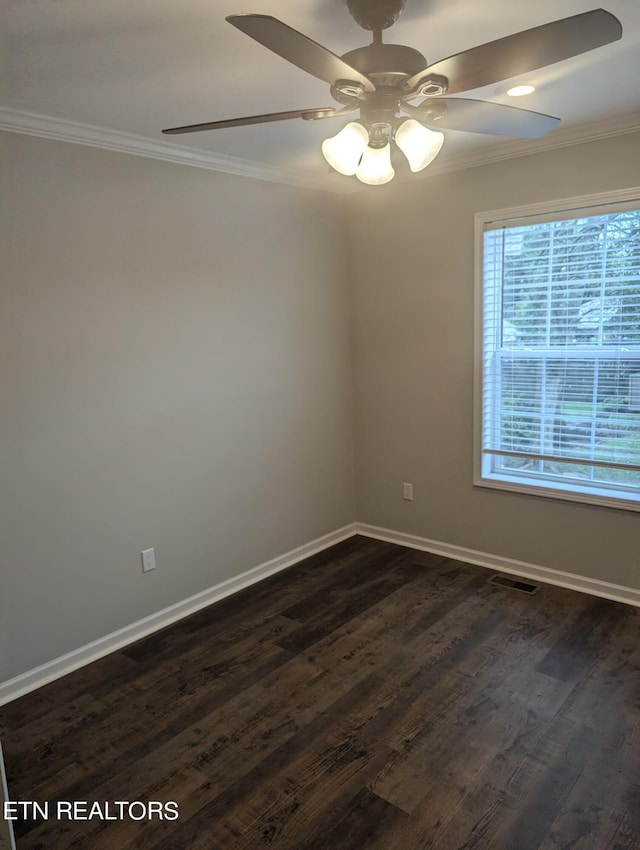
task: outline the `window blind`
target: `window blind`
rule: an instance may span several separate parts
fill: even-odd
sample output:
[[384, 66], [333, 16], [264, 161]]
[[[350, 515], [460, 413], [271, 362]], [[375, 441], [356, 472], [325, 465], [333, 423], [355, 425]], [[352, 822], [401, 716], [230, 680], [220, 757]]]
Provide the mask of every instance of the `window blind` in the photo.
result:
[[531, 482], [556, 481], [567, 487], [603, 487], [640, 494], [640, 204], [626, 204], [621, 208], [552, 216], [487, 224], [483, 237], [482, 440], [483, 472], [508, 479], [512, 475]]

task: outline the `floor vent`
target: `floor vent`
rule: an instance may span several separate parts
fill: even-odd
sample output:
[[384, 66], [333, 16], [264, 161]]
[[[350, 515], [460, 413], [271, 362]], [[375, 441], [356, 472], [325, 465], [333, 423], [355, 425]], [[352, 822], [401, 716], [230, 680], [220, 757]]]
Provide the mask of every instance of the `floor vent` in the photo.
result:
[[504, 587], [508, 587], [525, 593], [532, 594], [536, 593], [540, 588], [540, 586], [509, 576], [501, 574], [494, 574], [488, 581], [492, 584]]

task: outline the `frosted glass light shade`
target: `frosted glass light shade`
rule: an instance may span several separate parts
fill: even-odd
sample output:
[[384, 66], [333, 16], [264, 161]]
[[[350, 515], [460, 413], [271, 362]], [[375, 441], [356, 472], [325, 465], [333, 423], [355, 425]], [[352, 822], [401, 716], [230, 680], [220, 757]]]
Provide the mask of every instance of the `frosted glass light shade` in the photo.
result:
[[364, 126], [352, 121], [333, 137], [326, 139], [322, 144], [322, 152], [326, 160], [335, 171], [350, 177], [356, 173], [360, 159], [369, 141], [369, 134]]
[[444, 140], [444, 134], [428, 129], [414, 119], [406, 119], [398, 128], [395, 133], [395, 141], [406, 157], [412, 172], [420, 171], [430, 164], [440, 151]]
[[371, 185], [380, 185], [389, 182], [395, 176], [395, 172], [391, 164], [390, 155], [390, 145], [387, 143], [383, 148], [374, 148], [367, 146], [362, 154], [362, 158], [356, 172], [356, 177], [362, 182]]

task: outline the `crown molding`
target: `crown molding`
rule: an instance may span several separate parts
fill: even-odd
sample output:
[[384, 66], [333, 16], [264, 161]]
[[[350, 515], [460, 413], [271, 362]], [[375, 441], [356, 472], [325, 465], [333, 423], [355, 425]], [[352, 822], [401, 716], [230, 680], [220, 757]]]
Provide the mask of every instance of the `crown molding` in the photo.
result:
[[[264, 165], [234, 157], [186, 147], [159, 140], [8, 107], [0, 107], [0, 130], [90, 146], [272, 182], [335, 193], [349, 193], [366, 187], [353, 185], [354, 181], [342, 181], [326, 180], [297, 171]], [[584, 143], [640, 132], [640, 111], [620, 118], [580, 125], [564, 129], [559, 128], [543, 138], [535, 140], [511, 140], [488, 148], [439, 157], [424, 173], [424, 178]], [[416, 181], [416, 175], [409, 175], [394, 182]]]
[[335, 191], [334, 187], [327, 185], [325, 181], [300, 172], [256, 163], [239, 158], [181, 146], [172, 143], [96, 126], [57, 118], [14, 108], [0, 107], [0, 130], [90, 146], [108, 150], [188, 165], [245, 177], [324, 191]]

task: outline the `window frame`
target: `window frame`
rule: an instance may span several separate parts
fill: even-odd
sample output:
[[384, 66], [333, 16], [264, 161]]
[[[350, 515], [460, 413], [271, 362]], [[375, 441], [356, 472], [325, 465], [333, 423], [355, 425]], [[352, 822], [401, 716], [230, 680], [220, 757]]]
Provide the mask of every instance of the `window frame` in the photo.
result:
[[523, 494], [640, 512], [640, 491], [636, 497], [627, 491], [610, 487], [582, 486], [573, 482], [556, 482], [546, 478], [535, 484], [530, 477], [511, 473], [502, 476], [494, 472], [489, 476], [484, 472], [483, 431], [484, 369], [483, 361], [484, 319], [484, 236], [487, 225], [500, 221], [511, 222], [546, 217], [570, 218], [573, 211], [578, 218], [580, 212], [589, 209], [596, 213], [597, 207], [603, 207], [602, 214], [608, 212], [607, 208], [636, 202], [640, 207], [640, 186], [608, 192], [564, 198], [518, 206], [477, 212], [474, 217], [474, 365], [473, 386], [474, 390], [473, 407], [473, 486]]

